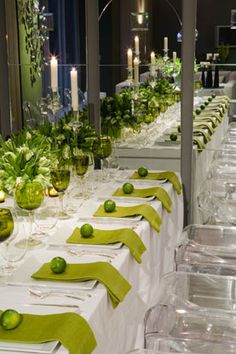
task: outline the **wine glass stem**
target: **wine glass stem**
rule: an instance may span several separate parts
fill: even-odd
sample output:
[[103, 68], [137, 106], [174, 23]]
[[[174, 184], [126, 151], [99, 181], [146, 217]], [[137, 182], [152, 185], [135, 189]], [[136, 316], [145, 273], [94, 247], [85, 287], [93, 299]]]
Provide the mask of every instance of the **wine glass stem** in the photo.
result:
[[60, 209], [63, 214], [64, 210], [64, 192], [60, 192], [59, 195], [59, 197]]

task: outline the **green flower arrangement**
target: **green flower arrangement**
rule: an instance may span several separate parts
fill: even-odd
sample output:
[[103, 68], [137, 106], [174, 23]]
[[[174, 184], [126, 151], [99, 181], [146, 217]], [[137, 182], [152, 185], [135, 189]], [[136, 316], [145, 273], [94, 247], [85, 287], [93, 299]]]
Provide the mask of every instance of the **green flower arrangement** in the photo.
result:
[[15, 188], [16, 184], [26, 181], [37, 181], [44, 185], [49, 185], [50, 176], [51, 160], [50, 142], [48, 138], [42, 135], [24, 130], [17, 135], [13, 135], [5, 142], [1, 136], [0, 139], [0, 175], [1, 187], [10, 194], [12, 194]]

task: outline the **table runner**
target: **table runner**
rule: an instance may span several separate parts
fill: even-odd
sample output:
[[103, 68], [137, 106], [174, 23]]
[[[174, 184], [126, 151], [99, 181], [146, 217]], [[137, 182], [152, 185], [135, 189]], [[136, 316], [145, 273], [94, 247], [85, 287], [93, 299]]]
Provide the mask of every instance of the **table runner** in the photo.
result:
[[89, 325], [84, 318], [82, 318], [79, 314], [70, 312], [65, 313], [42, 315], [22, 314], [22, 321], [18, 327], [12, 330], [4, 330], [0, 325], [0, 341], [9, 342], [39, 343], [41, 343], [52, 341], [58, 341], [67, 348], [70, 354], [90, 354], [96, 348], [96, 340], [92, 331]]
[[64, 272], [60, 274], [56, 274], [51, 271], [50, 267], [50, 263], [43, 264], [41, 268], [32, 275], [32, 278], [39, 280], [67, 281], [79, 282], [81, 281], [96, 280], [102, 283], [107, 289], [109, 295], [111, 299], [113, 308], [117, 307], [120, 302], [123, 301], [126, 295], [132, 287], [128, 282], [110, 263], [104, 262], [92, 262], [94, 263], [67, 264], [66, 268]]
[[74, 229], [72, 234], [66, 241], [67, 243], [80, 244], [95, 244], [99, 245], [103, 244], [111, 244], [121, 242], [129, 248], [131, 253], [138, 263], [142, 262], [141, 256], [145, 252], [146, 248], [139, 236], [133, 229], [129, 228], [125, 228], [113, 230], [106, 230], [94, 229], [91, 237], [87, 238], [82, 237], [80, 233], [80, 228], [78, 227]]
[[153, 196], [160, 200], [164, 208], [165, 208], [170, 214], [171, 210], [172, 201], [169, 195], [165, 189], [161, 187], [150, 187], [152, 188], [137, 189], [135, 188], [133, 192], [129, 194], [124, 193], [122, 188], [118, 188], [113, 194], [113, 196], [132, 197], [137, 198], [141, 197], [142, 198]]
[[93, 216], [100, 217], [111, 217], [120, 218], [124, 217], [142, 215], [150, 224], [157, 232], [160, 232], [160, 226], [162, 222], [161, 218], [157, 212], [152, 206], [145, 204], [139, 204], [141, 205], [126, 207], [120, 206], [116, 206], [116, 209], [112, 212], [105, 212], [104, 207], [102, 204], [93, 215]]

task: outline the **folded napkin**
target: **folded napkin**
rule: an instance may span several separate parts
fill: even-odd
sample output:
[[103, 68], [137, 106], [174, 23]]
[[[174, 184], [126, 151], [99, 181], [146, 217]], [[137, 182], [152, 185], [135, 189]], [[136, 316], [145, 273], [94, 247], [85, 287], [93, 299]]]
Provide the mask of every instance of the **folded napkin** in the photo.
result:
[[205, 144], [209, 142], [210, 140], [211, 142], [211, 140], [210, 136], [206, 133], [207, 132], [201, 129], [194, 129], [193, 132], [194, 137], [196, 135], [201, 135], [203, 136], [204, 142]]
[[216, 118], [216, 116], [214, 120], [214, 117], [207, 116], [202, 115], [198, 116], [194, 119], [194, 122], [203, 122], [201, 121], [205, 122], [204, 121], [208, 122], [207, 121], [212, 123], [213, 128], [215, 128], [219, 125], [218, 124], [215, 120]]
[[164, 208], [169, 212], [171, 212], [171, 209], [172, 201], [169, 195], [165, 189], [161, 187], [151, 187], [153, 188], [138, 189], [134, 189], [134, 190], [131, 194], [127, 194], [123, 192], [122, 188], [118, 188], [113, 194], [113, 196], [131, 197], [138, 198], [144, 198], [148, 197], [153, 196], [160, 200]]
[[148, 172], [147, 176], [145, 177], [140, 177], [138, 173], [139, 172], [134, 172], [133, 174], [129, 179], [156, 180], [162, 180], [167, 179], [173, 186], [173, 187], [177, 193], [177, 194], [181, 194], [182, 188], [178, 176], [172, 171], [164, 171], [162, 172]]
[[83, 281], [96, 280], [102, 283], [106, 287], [108, 292], [111, 299], [113, 308], [115, 308], [125, 297], [131, 288], [131, 286], [126, 280], [110, 263], [104, 262], [92, 262], [94, 263], [67, 264], [66, 269], [63, 273], [59, 274], [53, 273], [50, 268], [50, 263], [46, 263], [36, 272], [32, 276], [32, 278], [41, 280], [64, 281], [68, 281], [79, 282]]
[[94, 229], [92, 237], [86, 238], [82, 237], [80, 233], [80, 228], [76, 227], [72, 234], [66, 241], [67, 243], [80, 244], [90, 244], [101, 245], [111, 244], [115, 243], [120, 242], [124, 244], [129, 248], [131, 253], [138, 263], [142, 263], [141, 257], [144, 252], [146, 248], [139, 236], [133, 229], [129, 228], [125, 228], [113, 230], [106, 230]]
[[22, 316], [22, 321], [18, 327], [12, 330], [4, 330], [0, 325], [0, 341], [7, 342], [41, 343], [53, 341], [59, 341], [69, 352], [69, 354], [90, 354], [96, 348], [96, 340], [92, 331], [86, 320], [82, 318], [78, 313], [67, 312], [59, 314], [40, 315], [24, 314]]
[[204, 143], [202, 143], [202, 142], [199, 138], [195, 137], [193, 137], [193, 141], [198, 147], [199, 152], [203, 152], [201, 151], [205, 149], [205, 147]]
[[221, 116], [214, 111], [208, 111], [204, 114], [211, 115], [213, 117], [214, 117], [219, 121], [217, 122], [221, 123], [223, 119], [222, 118]]
[[106, 212], [102, 204], [93, 215], [93, 216], [100, 217], [113, 217], [117, 218], [142, 215], [158, 233], [160, 230], [160, 226], [162, 222], [161, 218], [157, 212], [152, 206], [145, 204], [139, 204], [141, 205], [132, 206], [128, 207], [116, 206], [116, 209], [112, 212]]
[[202, 122], [198, 122], [200, 123], [194, 123], [193, 126], [195, 128], [199, 127], [203, 128], [207, 128], [209, 132], [210, 135], [213, 135], [214, 131], [214, 130], [210, 123]]

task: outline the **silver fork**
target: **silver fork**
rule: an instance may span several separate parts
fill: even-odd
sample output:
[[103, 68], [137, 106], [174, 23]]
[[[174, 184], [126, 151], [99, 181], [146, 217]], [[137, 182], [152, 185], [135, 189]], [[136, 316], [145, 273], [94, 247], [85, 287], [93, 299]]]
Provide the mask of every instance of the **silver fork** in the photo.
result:
[[81, 301], [85, 301], [86, 299], [86, 297], [90, 297], [92, 296], [91, 294], [73, 293], [74, 292], [70, 293], [65, 291], [59, 290], [52, 290], [54, 289], [47, 290], [41, 289], [43, 290], [38, 289], [28, 288], [27, 290], [31, 295], [36, 296], [42, 299], [47, 297], [50, 296], [56, 295], [57, 296], [62, 296], [70, 298], [73, 298]]
[[96, 252], [91, 250], [80, 250], [70, 249], [66, 249], [67, 252], [73, 255], [79, 255], [84, 256], [82, 255], [89, 256], [95, 256], [107, 258], [111, 260], [115, 258], [117, 255], [117, 253], [109, 253], [100, 251]]

